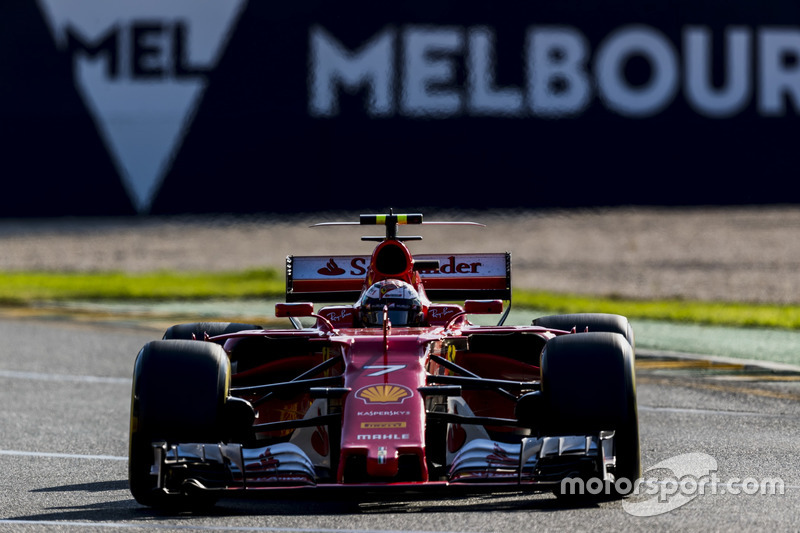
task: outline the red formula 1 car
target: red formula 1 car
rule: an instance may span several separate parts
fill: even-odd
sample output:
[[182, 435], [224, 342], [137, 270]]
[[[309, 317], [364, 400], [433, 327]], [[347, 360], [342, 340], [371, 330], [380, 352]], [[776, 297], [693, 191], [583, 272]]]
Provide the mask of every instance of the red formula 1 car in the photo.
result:
[[[627, 319], [618, 315], [584, 314], [544, 316], [525, 326], [503, 326], [509, 307], [496, 326], [472, 325], [469, 315], [503, 313], [503, 300], [511, 302], [510, 253], [412, 255], [403, 241], [422, 238], [397, 236], [398, 224], [422, 224], [422, 215], [361, 215], [360, 224], [378, 224], [386, 227], [386, 236], [363, 238], [380, 241], [371, 256], [287, 257], [287, 303], [276, 304], [276, 315], [290, 319], [294, 329], [264, 329], [248, 324], [206, 322], [172, 326], [161, 339], [144, 345], [135, 362], [132, 398], [129, 471], [130, 488], [138, 503], [161, 507], [248, 493], [268, 495], [281, 490], [456, 491], [558, 491], [563, 479], [596, 479], [622, 492], [640, 475], [638, 419], [635, 394], [633, 334]], [[310, 317], [316, 324], [304, 328], [299, 317]]]

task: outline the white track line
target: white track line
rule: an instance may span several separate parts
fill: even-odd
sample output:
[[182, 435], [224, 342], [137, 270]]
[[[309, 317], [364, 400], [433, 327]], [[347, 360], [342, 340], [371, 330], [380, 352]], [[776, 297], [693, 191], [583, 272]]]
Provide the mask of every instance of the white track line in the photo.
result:
[[22, 371], [0, 370], [0, 378], [49, 381], [72, 382], [87, 383], [114, 384], [121, 384], [130, 385], [132, 381], [131, 378], [108, 377], [64, 374], [44, 373]]
[[711, 409], [697, 408], [658, 407], [639, 405], [637, 409], [641, 412], [660, 412], [684, 414], [710, 415], [723, 416], [753, 417], [764, 418], [796, 418], [796, 414], [788, 414], [776, 413], [772, 414], [759, 412], [737, 411], [731, 411]]
[[147, 523], [143, 524], [104, 522], [81, 522], [61, 521], [0, 519], [0, 525], [8, 524], [17, 525], [38, 525], [83, 528], [133, 529], [170, 530], [240, 532], [287, 533], [447, 533], [445, 532], [399, 530], [355, 529], [315, 528], [297, 528], [230, 526], [207, 526], [170, 524], [166, 523], [160, 524]]
[[53, 453], [43, 452], [37, 452], [14, 450], [0, 450], [0, 456], [21, 456], [43, 458], [76, 459], [96, 460], [119, 461], [127, 461], [129, 457], [125, 456], [100, 455], [84, 454]]

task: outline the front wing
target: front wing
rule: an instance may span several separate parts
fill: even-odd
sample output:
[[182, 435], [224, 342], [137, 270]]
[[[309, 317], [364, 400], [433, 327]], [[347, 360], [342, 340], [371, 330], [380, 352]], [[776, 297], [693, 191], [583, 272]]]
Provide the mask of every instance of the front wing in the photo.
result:
[[155, 461], [150, 474], [157, 478], [156, 489], [170, 493], [214, 492], [231, 494], [266, 490], [355, 489], [377, 492], [391, 490], [415, 492], [446, 487], [456, 490], [497, 492], [526, 490], [533, 491], [552, 490], [565, 479], [577, 477], [595, 477], [604, 481], [614, 481], [608, 467], [614, 467], [613, 444], [614, 432], [601, 432], [595, 435], [571, 435], [524, 438], [517, 444], [502, 443], [486, 439], [475, 439], [467, 443], [454, 457], [446, 481], [378, 483], [316, 483], [320, 473], [301, 447], [288, 442], [257, 448], [248, 448], [236, 443], [225, 444], [185, 443], [169, 445], [165, 442], [152, 443]]

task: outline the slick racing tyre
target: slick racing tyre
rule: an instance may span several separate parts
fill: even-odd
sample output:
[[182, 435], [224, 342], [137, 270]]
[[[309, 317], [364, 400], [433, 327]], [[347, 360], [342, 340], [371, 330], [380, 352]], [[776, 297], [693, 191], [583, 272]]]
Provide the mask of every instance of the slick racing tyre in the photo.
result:
[[558, 330], [571, 331], [574, 327], [577, 333], [590, 332], [609, 332], [622, 334], [631, 346], [635, 349], [634, 333], [628, 319], [622, 315], [599, 313], [578, 313], [574, 314], [552, 315], [537, 318], [533, 320], [532, 325]]
[[[616, 465], [613, 472], [616, 480], [626, 479], [632, 485], [641, 476], [640, 447], [635, 382], [633, 349], [627, 340], [620, 333], [598, 332], [564, 335], [549, 340], [543, 350], [541, 368], [543, 410], [546, 414], [542, 429], [544, 435], [584, 435], [610, 430], [614, 431], [614, 453], [616, 457]], [[618, 483], [614, 488], [627, 487], [628, 483]]]
[[229, 392], [230, 366], [228, 358], [221, 346], [213, 343], [182, 340], [160, 340], [146, 344], [136, 358], [133, 377], [129, 453], [129, 480], [131, 493], [140, 504], [157, 507], [184, 507], [194, 502], [179, 494], [168, 494], [164, 491], [156, 490], [157, 478], [150, 472], [154, 462], [153, 442], [163, 441], [169, 443], [185, 442], [214, 443], [222, 441], [225, 432], [224, 413]]
[[176, 339], [189, 340], [203, 340], [206, 334], [211, 337], [225, 334], [234, 333], [245, 330], [258, 330], [262, 329], [260, 326], [241, 323], [219, 322], [199, 322], [197, 323], [190, 323], [173, 325], [167, 329], [162, 338], [164, 340]]

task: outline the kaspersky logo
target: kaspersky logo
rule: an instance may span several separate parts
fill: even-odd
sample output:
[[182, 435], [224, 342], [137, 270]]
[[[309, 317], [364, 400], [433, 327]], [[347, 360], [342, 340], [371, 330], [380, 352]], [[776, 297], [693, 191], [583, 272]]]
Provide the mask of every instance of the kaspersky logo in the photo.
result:
[[37, 0], [58, 47], [71, 56], [75, 85], [90, 113], [116, 166], [135, 208], [140, 212], [148, 212], [208, 86], [208, 75], [218, 64], [246, 0], [118, 0]]

